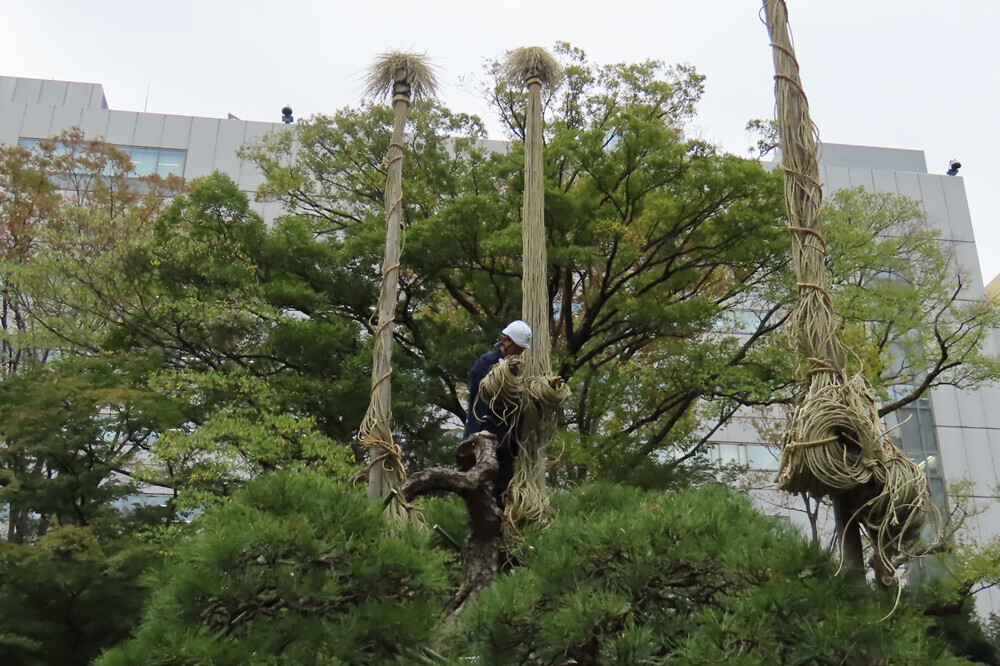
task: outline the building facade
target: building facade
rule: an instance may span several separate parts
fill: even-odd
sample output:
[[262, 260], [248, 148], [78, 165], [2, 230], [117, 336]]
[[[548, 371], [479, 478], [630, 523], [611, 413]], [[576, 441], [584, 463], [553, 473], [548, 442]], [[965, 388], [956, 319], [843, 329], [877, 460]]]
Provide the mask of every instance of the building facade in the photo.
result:
[[[110, 110], [102, 85], [98, 84], [6, 77], [0, 77], [0, 143], [30, 145], [40, 139], [48, 138], [76, 126], [89, 137], [101, 137], [129, 153], [140, 175], [151, 173], [175, 173], [189, 180], [210, 174], [217, 170], [228, 174], [250, 198], [264, 179], [253, 165], [238, 158], [236, 151], [243, 145], [266, 134], [287, 128], [285, 124], [247, 121], [234, 118], [225, 119]], [[270, 221], [280, 213], [277, 204], [266, 203], [256, 207]]]

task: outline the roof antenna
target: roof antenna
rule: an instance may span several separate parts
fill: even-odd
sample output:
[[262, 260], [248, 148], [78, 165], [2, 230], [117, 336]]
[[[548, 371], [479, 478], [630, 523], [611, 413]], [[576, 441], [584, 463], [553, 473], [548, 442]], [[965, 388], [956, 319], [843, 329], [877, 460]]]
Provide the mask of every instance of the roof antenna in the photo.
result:
[[147, 111], [150, 88], [151, 84], [147, 84], [147, 90], [143, 112], [145, 113]]

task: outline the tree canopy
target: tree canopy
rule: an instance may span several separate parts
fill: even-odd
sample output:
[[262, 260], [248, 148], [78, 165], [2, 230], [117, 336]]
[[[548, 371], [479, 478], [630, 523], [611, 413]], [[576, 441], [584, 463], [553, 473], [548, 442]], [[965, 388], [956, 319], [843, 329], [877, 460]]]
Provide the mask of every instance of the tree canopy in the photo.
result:
[[[80, 637], [76, 656], [84, 661], [131, 631], [148, 589], [136, 573], [173, 550], [176, 585], [147, 607], [145, 625], [130, 650], [180, 649], [182, 626], [164, 624], [163, 608], [199, 628], [198, 649], [216, 650], [223, 614], [196, 618], [184, 603], [208, 597], [233, 622], [242, 604], [277, 598], [304, 612], [280, 631], [310, 625], [331, 632], [298, 586], [283, 588], [281, 597], [265, 584], [292, 560], [321, 576], [334, 550], [358, 565], [376, 551], [336, 550], [353, 537], [331, 524], [319, 497], [350, 517], [363, 510], [341, 484], [361, 468], [363, 452], [355, 440], [368, 397], [384, 231], [382, 211], [392, 113], [368, 104], [309, 119], [241, 150], [266, 176], [256, 196], [282, 203], [286, 213], [267, 225], [235, 183], [221, 173], [191, 182], [134, 177], [127, 157], [105, 143], [71, 132], [41, 143], [39, 150], [0, 146], [0, 267], [2, 343], [0, 493], [8, 528], [1, 558], [0, 653], [27, 663], [70, 663], [39, 648], [61, 631]], [[798, 371], [781, 328], [796, 289], [789, 270], [780, 174], [693, 137], [689, 129], [704, 81], [694, 69], [655, 61], [598, 65], [569, 45], [558, 46], [566, 81], [546, 96], [545, 207], [553, 368], [574, 391], [557, 430], [551, 484], [568, 489], [591, 479], [675, 489], [709, 478], [699, 461], [713, 434], [741, 407], [789, 402]], [[468, 621], [492, 624], [503, 603], [532, 628], [526, 658], [540, 662], [560, 654], [726, 654], [762, 631], [772, 640], [759, 655], [790, 654], [788, 644], [813, 641], [809, 621], [835, 625], [840, 638], [850, 629], [839, 607], [781, 625], [770, 616], [753, 628], [743, 614], [772, 608], [775, 594], [797, 609], [839, 590], [871, 618], [887, 610], [858, 584], [829, 582], [830, 563], [718, 488], [676, 498], [703, 522], [689, 524], [659, 496], [608, 488], [590, 491], [617, 509], [591, 523], [583, 495], [565, 495], [566, 526], [595, 535], [568, 555], [540, 535], [512, 580], [528, 581], [521, 599], [506, 581]], [[428, 102], [413, 104], [406, 133], [404, 238], [394, 332], [393, 433], [411, 470], [452, 459], [464, 413], [468, 368], [520, 309], [524, 94], [495, 62], [484, 90], [507, 129], [511, 144], [489, 143], [481, 120]], [[966, 297], [950, 256], [934, 240], [913, 201], [851, 190], [832, 196], [826, 215], [837, 308], [856, 362], [882, 391], [883, 415], [945, 383], [965, 388], [998, 376], [996, 361], [983, 354], [984, 336], [997, 324], [997, 313]], [[685, 644], [648, 641], [652, 628], [676, 621], [646, 609], [641, 584], [624, 594], [620, 579], [649, 571], [690, 573], [686, 594], [705, 602], [678, 624], [704, 632]], [[744, 556], [744, 579], [694, 534], [722, 534], [740, 522], [755, 523], [719, 547], [789, 550], [781, 571]], [[921, 619], [905, 630], [901, 620], [863, 635], [867, 646], [888, 635], [891, 649], [945, 656]], [[225, 571], [260, 582], [243, 600], [217, 595], [220, 579], [196, 574], [231, 555], [241, 564]], [[420, 612], [432, 617], [445, 582], [418, 561], [430, 546], [416, 536], [403, 564], [428, 580]], [[602, 564], [587, 585], [546, 588], [533, 571], [585, 571], [588, 557]], [[678, 540], [653, 553], [632, 551], [630, 531], [666, 529], [668, 512]], [[283, 531], [300, 513], [330, 551], [317, 555]], [[63, 599], [74, 611], [64, 616], [24, 611], [33, 595]], [[98, 607], [113, 608], [118, 588], [134, 598], [109, 625], [87, 624]], [[164, 507], [135, 507], [140, 488], [163, 496]], [[298, 504], [270, 514], [262, 502], [271, 492]], [[595, 642], [573, 642], [570, 624], [595, 627]], [[585, 590], [598, 590], [590, 620], [576, 612]], [[678, 605], [677, 581], [662, 580], [655, 593]], [[373, 535], [377, 521], [366, 508], [358, 534]], [[239, 559], [239, 548], [263, 554], [267, 567]], [[611, 551], [636, 559], [636, 569], [622, 572]], [[807, 569], [825, 583], [795, 588]], [[633, 632], [619, 642], [610, 631], [624, 621]], [[544, 602], [546, 613], [521, 617], [529, 603]], [[623, 529], [622, 542], [596, 538]], [[466, 634], [468, 651], [485, 640]], [[733, 585], [732, 599], [712, 586]]]

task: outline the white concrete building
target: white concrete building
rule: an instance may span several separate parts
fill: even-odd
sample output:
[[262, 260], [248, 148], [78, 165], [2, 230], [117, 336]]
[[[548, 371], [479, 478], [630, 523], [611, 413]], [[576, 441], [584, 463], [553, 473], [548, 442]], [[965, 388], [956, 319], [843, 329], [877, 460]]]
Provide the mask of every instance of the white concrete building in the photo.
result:
[[[286, 128], [283, 123], [253, 122], [232, 118], [224, 119], [110, 110], [102, 85], [98, 84], [6, 77], [0, 76], [0, 143], [30, 145], [34, 141], [53, 136], [66, 129], [78, 127], [89, 137], [101, 137], [131, 153], [140, 175], [157, 172], [163, 175], [175, 173], [189, 179], [208, 175], [217, 170], [226, 173], [251, 196], [264, 179], [252, 164], [240, 160], [235, 152], [246, 143], [269, 132]], [[276, 203], [256, 206], [266, 219], [273, 219], [280, 212]]]

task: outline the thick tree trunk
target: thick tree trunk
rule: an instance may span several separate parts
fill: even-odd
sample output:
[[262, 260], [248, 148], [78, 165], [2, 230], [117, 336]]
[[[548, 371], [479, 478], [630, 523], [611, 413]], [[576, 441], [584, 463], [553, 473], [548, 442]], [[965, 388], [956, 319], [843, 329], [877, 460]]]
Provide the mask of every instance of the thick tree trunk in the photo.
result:
[[467, 508], [469, 532], [462, 547], [464, 578], [461, 588], [448, 605], [448, 614], [458, 613], [468, 601], [490, 586], [499, 572], [499, 555], [502, 544], [502, 514], [495, 500], [493, 483], [498, 467], [496, 452], [497, 440], [491, 433], [481, 432], [473, 435], [460, 445], [457, 456], [459, 469], [431, 468], [412, 474], [402, 486], [402, 496], [409, 502], [419, 496], [443, 491], [452, 492], [463, 497]]
[[865, 569], [860, 526], [856, 519], [852, 520], [854, 503], [852, 494], [845, 494], [833, 499], [836, 528], [838, 536], [842, 541], [842, 548], [845, 567], [862, 573]]

